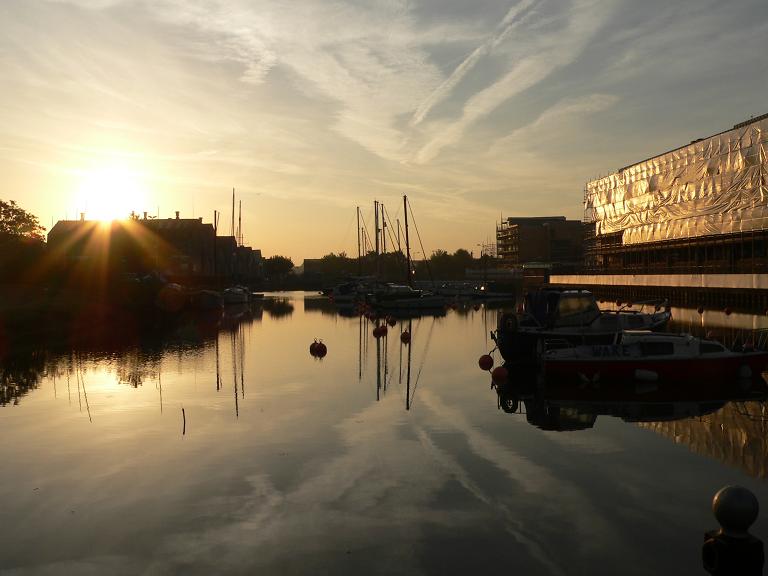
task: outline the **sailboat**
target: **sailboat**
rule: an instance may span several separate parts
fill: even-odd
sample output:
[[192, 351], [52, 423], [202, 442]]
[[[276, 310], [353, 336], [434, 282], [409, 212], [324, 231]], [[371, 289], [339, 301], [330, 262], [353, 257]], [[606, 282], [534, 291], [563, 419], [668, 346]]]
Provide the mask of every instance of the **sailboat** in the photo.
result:
[[379, 285], [378, 289], [370, 295], [370, 301], [373, 306], [388, 311], [406, 311], [443, 309], [447, 300], [442, 296], [413, 288], [413, 275], [410, 254], [408, 212], [409, 206], [407, 196], [403, 195], [403, 202], [405, 225], [406, 267], [406, 285], [390, 283]]

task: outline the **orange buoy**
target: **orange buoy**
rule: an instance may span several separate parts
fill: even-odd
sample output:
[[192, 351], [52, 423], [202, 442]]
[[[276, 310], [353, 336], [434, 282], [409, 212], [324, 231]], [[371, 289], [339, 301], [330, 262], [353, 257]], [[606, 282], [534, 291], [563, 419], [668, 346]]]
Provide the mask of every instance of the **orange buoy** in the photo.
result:
[[400, 336], [400, 339], [403, 344], [409, 344], [411, 340], [411, 336], [409, 332], [407, 330], [403, 332], [402, 332]]
[[491, 374], [493, 382], [498, 383], [503, 383], [507, 381], [509, 374], [507, 369], [503, 366], [499, 366], [494, 368]]
[[731, 308], [730, 307], [726, 307], [724, 310], [724, 313], [728, 316], [730, 316], [732, 312]]
[[327, 353], [327, 346], [321, 341], [322, 342], [318, 342], [315, 348], [316, 351], [315, 354], [316, 357], [321, 358], [325, 357]]
[[487, 371], [492, 369], [494, 363], [493, 359], [490, 355], [486, 354], [479, 357], [478, 364], [481, 369]]

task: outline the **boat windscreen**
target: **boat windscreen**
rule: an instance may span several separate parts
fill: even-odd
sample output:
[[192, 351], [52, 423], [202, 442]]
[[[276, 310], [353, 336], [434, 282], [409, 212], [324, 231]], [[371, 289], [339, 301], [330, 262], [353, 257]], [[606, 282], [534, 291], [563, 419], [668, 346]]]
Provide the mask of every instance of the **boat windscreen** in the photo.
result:
[[601, 314], [592, 294], [565, 294], [559, 299], [557, 324], [563, 326], [587, 325], [593, 321]]

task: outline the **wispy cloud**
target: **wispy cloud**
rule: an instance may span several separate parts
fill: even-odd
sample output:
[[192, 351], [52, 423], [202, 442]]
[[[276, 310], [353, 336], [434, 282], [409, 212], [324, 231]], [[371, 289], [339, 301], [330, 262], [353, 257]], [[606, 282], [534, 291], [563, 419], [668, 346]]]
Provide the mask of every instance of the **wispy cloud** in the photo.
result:
[[512, 97], [536, 85], [558, 69], [574, 61], [609, 15], [607, 7], [597, 10], [595, 0], [588, 0], [584, 2], [575, 2], [569, 11], [561, 16], [565, 21], [564, 27], [555, 27], [548, 32], [538, 30], [519, 39], [521, 54], [505, 74], [489, 86], [479, 91], [468, 99], [459, 118], [437, 128], [436, 132], [417, 153], [415, 158], [418, 163], [425, 163], [434, 158], [444, 147], [457, 143], [468, 128], [480, 119], [488, 115]]
[[445, 100], [476, 64], [495, 47], [499, 45], [514, 29], [521, 24], [530, 13], [531, 7], [536, 4], [538, 0], [522, 0], [511, 8], [494, 34], [482, 44], [473, 50], [471, 54], [453, 71], [449, 77], [418, 106], [411, 121], [411, 125], [420, 124], [434, 106]]

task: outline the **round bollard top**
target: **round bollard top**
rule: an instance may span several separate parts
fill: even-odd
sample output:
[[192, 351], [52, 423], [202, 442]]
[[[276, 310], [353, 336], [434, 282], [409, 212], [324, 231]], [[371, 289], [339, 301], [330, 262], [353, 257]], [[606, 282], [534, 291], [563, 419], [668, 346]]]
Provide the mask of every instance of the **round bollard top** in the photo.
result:
[[755, 495], [749, 490], [740, 486], [726, 486], [717, 492], [713, 498], [712, 507], [714, 515], [721, 526], [723, 534], [734, 537], [748, 537], [748, 530], [757, 518], [759, 510], [759, 504]]

